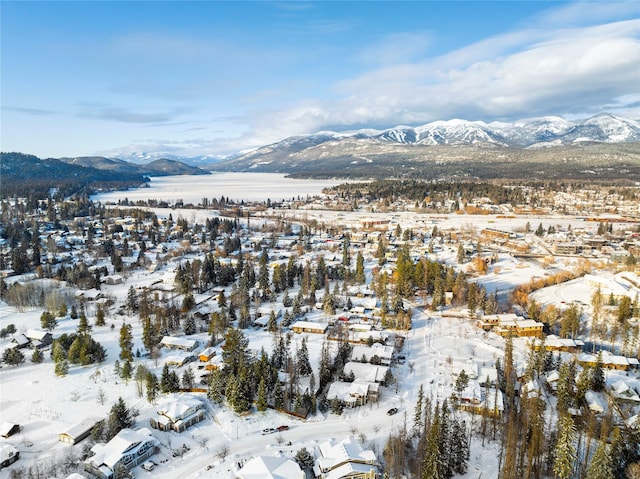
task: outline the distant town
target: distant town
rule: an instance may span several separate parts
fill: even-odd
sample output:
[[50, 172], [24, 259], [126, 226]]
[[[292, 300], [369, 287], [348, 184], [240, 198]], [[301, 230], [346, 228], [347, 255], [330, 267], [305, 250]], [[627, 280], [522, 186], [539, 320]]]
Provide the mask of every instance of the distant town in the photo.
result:
[[548, 182], [521, 186], [388, 180], [339, 185], [319, 195], [255, 202], [206, 197], [198, 204], [159, 200], [103, 202], [90, 196], [5, 198], [1, 203], [0, 244], [1, 458], [2, 478], [248, 478], [264, 477], [338, 479], [411, 478], [640, 478], [640, 187]]

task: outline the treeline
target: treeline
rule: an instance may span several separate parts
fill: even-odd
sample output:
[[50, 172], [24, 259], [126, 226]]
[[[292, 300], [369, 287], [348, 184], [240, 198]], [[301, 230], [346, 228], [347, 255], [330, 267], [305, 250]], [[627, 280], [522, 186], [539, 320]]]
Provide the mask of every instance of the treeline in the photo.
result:
[[25, 192], [29, 192], [30, 196], [40, 199], [50, 198], [52, 190], [57, 190], [56, 194], [60, 199], [75, 194], [89, 194], [94, 191], [99, 190], [125, 189], [129, 187], [138, 186], [146, 180], [142, 174], [130, 174], [68, 164], [56, 159], [41, 159], [32, 155], [15, 152], [6, 153], [2, 152], [0, 156], [0, 170], [2, 174], [3, 184], [0, 194], [1, 198], [24, 197]]

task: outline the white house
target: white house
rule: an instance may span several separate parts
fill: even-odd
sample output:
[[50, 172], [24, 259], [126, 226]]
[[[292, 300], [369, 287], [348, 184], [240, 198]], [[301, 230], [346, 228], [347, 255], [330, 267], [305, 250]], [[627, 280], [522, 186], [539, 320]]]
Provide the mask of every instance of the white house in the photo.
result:
[[206, 412], [204, 403], [198, 399], [190, 395], [180, 395], [168, 401], [159, 408], [157, 412], [159, 416], [150, 418], [150, 424], [152, 428], [164, 431], [168, 431], [172, 430], [180, 433], [192, 425], [202, 421], [206, 418]]
[[305, 475], [296, 462], [286, 457], [280, 456], [257, 456], [247, 462], [238, 472], [238, 478], [243, 479], [305, 479]]
[[370, 363], [362, 363], [350, 361], [344, 365], [344, 372], [346, 375], [353, 373], [356, 379], [360, 379], [366, 382], [379, 383], [384, 382], [386, 374], [389, 369], [387, 366], [368, 364]]
[[314, 472], [317, 478], [322, 479], [375, 479], [377, 471], [376, 463], [377, 459], [372, 450], [364, 450], [358, 441], [351, 437], [348, 439], [338, 442], [333, 439], [323, 443], [317, 448], [316, 460], [314, 466]]
[[376, 355], [380, 360], [380, 364], [387, 366], [391, 364], [394, 348], [390, 346], [383, 345], [379, 343], [375, 343], [371, 346], [361, 345], [355, 345], [352, 351], [351, 359], [355, 361], [361, 361], [363, 357], [368, 363]]
[[83, 463], [86, 471], [102, 479], [119, 479], [118, 470], [123, 469], [127, 471], [145, 461], [155, 453], [159, 447], [160, 443], [147, 428], [135, 430], [124, 428], [106, 444], [96, 444], [91, 450], [94, 454]]
[[197, 340], [193, 340], [180, 338], [169, 336], [164, 336], [160, 342], [160, 344], [164, 347], [172, 349], [177, 349], [187, 351], [192, 351], [196, 349], [199, 344]]

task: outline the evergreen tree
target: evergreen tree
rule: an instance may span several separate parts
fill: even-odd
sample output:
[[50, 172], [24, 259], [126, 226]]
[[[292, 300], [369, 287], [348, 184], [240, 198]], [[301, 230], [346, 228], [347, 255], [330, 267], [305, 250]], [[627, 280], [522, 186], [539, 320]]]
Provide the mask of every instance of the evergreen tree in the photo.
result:
[[130, 361], [129, 360], [125, 360], [120, 375], [123, 380], [127, 383], [131, 379], [133, 372], [132, 366]]
[[269, 277], [268, 261], [269, 261], [268, 253], [266, 248], [263, 248], [259, 261], [258, 283], [259, 287], [263, 292], [268, 290], [270, 282]]
[[612, 460], [607, 443], [605, 442], [600, 442], [588, 466], [587, 471], [586, 479], [614, 479], [613, 473]]
[[270, 313], [267, 327], [269, 332], [274, 334], [277, 330], [277, 321], [276, 317], [275, 312], [273, 309]]
[[256, 409], [261, 412], [265, 411], [267, 408], [267, 390], [265, 381], [263, 376], [260, 381], [258, 389], [258, 394], [256, 404]]
[[98, 305], [96, 313], [96, 320], [95, 322], [96, 326], [103, 326], [106, 324], [105, 319], [105, 313], [103, 308], [102, 305]]
[[450, 456], [451, 469], [457, 474], [465, 474], [467, 470], [467, 462], [470, 454], [467, 431], [464, 421], [454, 418], [452, 422], [450, 449]]
[[161, 374], [160, 381], [160, 392], [165, 393], [171, 392], [171, 380], [169, 366], [165, 363]]
[[138, 311], [139, 307], [139, 298], [137, 293], [134, 287], [130, 286], [127, 293], [126, 304], [127, 309], [130, 315]]
[[185, 322], [184, 327], [184, 334], [187, 335], [192, 335], [196, 333], [197, 331], [195, 320], [193, 316], [189, 316]]
[[280, 410], [284, 409], [285, 405], [284, 396], [284, 391], [282, 385], [280, 381], [276, 381], [274, 392], [274, 407], [279, 410]]
[[237, 376], [239, 372], [241, 364], [250, 364], [250, 357], [248, 347], [249, 342], [242, 331], [239, 329], [233, 328], [229, 328], [225, 335], [225, 347], [222, 353], [222, 359], [224, 364], [225, 374], [232, 376]]
[[302, 341], [301, 346], [298, 352], [297, 362], [299, 374], [302, 376], [307, 376], [313, 373], [312, 367], [310, 363], [308, 350], [306, 340], [306, 336]]
[[364, 264], [364, 258], [362, 252], [358, 251], [356, 260], [355, 277], [355, 282], [363, 285], [366, 281], [365, 271]]
[[152, 351], [157, 344], [157, 332], [155, 326], [151, 321], [150, 317], [145, 317], [143, 324], [142, 337], [142, 341], [144, 346], [148, 351]]
[[424, 395], [423, 384], [420, 384], [414, 415], [414, 422], [413, 429], [414, 435], [418, 435], [422, 431], [423, 427], [422, 408], [423, 407]]
[[39, 364], [43, 362], [44, 358], [44, 356], [40, 349], [36, 348], [33, 351], [31, 358], [31, 362], [35, 364]]
[[606, 381], [605, 376], [602, 359], [602, 353], [603, 352], [599, 351], [597, 357], [597, 361], [595, 366], [591, 375], [591, 382], [590, 387], [593, 391], [600, 392], [605, 389]]
[[52, 313], [48, 311], [44, 311], [41, 315], [40, 319], [41, 321], [41, 325], [42, 329], [48, 330], [51, 331], [57, 326], [57, 321]]
[[17, 366], [25, 361], [24, 355], [18, 348], [14, 347], [12, 348], [8, 348], [4, 350], [2, 357], [2, 361], [11, 366]]
[[183, 388], [188, 389], [192, 389], [194, 386], [195, 379], [194, 374], [192, 369], [187, 367], [183, 373], [181, 380], [182, 386]]
[[69, 368], [69, 364], [67, 360], [66, 359], [55, 363], [55, 374], [58, 376], [65, 376], [68, 374]]
[[83, 312], [81, 312], [77, 329], [77, 333], [80, 334], [88, 333], [90, 331], [90, 327], [87, 318], [83, 310]]
[[219, 370], [214, 370], [210, 379], [207, 393], [207, 397], [214, 403], [218, 404], [222, 404], [223, 402], [225, 387], [225, 382], [224, 377], [222, 371], [218, 369]]
[[133, 361], [133, 351], [132, 353], [133, 344], [132, 329], [131, 325], [123, 324], [120, 330], [120, 335], [119, 344], [121, 349], [120, 353], [119, 358], [123, 360]]
[[440, 414], [438, 405], [433, 415], [433, 419], [428, 432], [421, 470], [421, 479], [446, 479], [441, 475], [442, 469], [443, 457], [440, 450], [441, 440]]
[[632, 317], [633, 313], [632, 303], [630, 297], [624, 295], [620, 300], [616, 311], [618, 322], [623, 323]]
[[560, 366], [559, 373], [559, 377], [557, 389], [557, 401], [556, 406], [559, 413], [567, 413], [568, 409], [573, 406], [574, 385], [575, 380], [570, 363], [565, 362]]
[[577, 453], [574, 445], [576, 430], [573, 420], [569, 414], [562, 414], [559, 421], [558, 436], [554, 458], [553, 470], [558, 479], [569, 479], [573, 477], [574, 468], [577, 458]]
[[134, 422], [130, 411], [123, 399], [119, 397], [115, 404], [111, 408], [107, 422], [107, 439], [109, 440], [115, 436], [119, 431], [125, 428], [130, 428]]
[[514, 402], [515, 394], [516, 373], [513, 360], [513, 341], [510, 335], [506, 337], [505, 348], [504, 367], [505, 391], [507, 398], [508, 406], [512, 406]]

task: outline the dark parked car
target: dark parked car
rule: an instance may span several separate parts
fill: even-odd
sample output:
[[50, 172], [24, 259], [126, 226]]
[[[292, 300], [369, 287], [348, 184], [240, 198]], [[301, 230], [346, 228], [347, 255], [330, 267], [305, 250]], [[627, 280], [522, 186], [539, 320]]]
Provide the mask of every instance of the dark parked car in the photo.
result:
[[282, 425], [278, 427], [277, 430], [279, 432], [285, 431], [289, 429], [289, 426], [287, 425]]
[[387, 415], [393, 415], [397, 413], [398, 412], [398, 408], [394, 408], [396, 407], [392, 408], [387, 411]]

